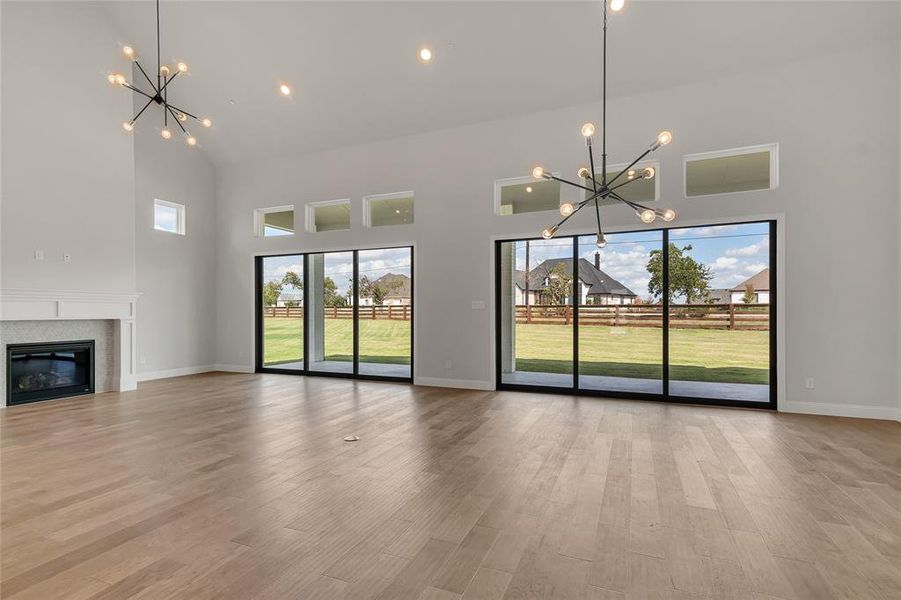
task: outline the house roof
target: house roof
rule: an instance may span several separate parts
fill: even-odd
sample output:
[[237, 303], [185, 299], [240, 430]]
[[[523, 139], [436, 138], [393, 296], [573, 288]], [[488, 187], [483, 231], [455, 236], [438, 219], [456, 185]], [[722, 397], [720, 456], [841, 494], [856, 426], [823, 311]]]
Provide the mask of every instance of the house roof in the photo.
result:
[[765, 268], [758, 273], [734, 287], [731, 291], [736, 292], [744, 292], [749, 284], [753, 287], [755, 291], [769, 291], [770, 281], [769, 268]]
[[302, 290], [295, 291], [282, 291], [277, 299], [280, 301], [303, 301], [303, 295], [304, 295]]
[[389, 291], [385, 298], [411, 298], [411, 280], [407, 275], [389, 273], [377, 279], [373, 283], [385, 286]]
[[[579, 278], [585, 285], [589, 286], [588, 295], [594, 295], [598, 294], [607, 295], [637, 297], [637, 295], [624, 285], [593, 265], [590, 261], [580, 257], [579, 262]], [[572, 260], [568, 258], [547, 259], [534, 268], [529, 274], [529, 290], [540, 291], [545, 288], [544, 281], [548, 274], [561, 264], [565, 273], [570, 276], [572, 272]], [[524, 289], [525, 285], [524, 271], [516, 271], [517, 285]]]
[[731, 302], [731, 295], [732, 291], [729, 289], [712, 289], [708, 291], [710, 299], [715, 303], [727, 304]]

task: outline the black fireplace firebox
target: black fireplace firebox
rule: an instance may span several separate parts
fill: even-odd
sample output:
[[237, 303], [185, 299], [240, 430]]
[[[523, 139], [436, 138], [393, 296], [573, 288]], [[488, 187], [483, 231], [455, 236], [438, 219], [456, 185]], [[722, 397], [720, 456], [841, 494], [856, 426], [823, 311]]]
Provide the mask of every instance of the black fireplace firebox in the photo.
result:
[[15, 344], [7, 345], [6, 379], [7, 405], [27, 403], [63, 397], [95, 393], [94, 359], [95, 347], [94, 340], [45, 343]]

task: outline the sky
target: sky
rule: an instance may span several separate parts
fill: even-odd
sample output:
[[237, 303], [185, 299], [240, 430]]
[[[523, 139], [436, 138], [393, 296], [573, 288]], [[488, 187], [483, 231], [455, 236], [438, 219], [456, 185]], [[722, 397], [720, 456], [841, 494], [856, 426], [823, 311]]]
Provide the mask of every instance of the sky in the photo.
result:
[[[359, 250], [359, 276], [367, 275], [373, 281], [388, 273], [401, 274], [411, 277], [410, 248], [394, 248], [390, 249], [370, 250]], [[325, 275], [335, 281], [339, 295], [346, 295], [351, 287], [351, 279], [353, 271], [352, 252], [340, 252], [325, 254]], [[302, 277], [303, 267], [303, 255], [289, 255], [291, 256], [268, 257], [264, 258], [264, 281], [281, 280], [286, 272], [293, 271]]]
[[[710, 283], [711, 289], [730, 289], [769, 266], [769, 226], [766, 222], [750, 224], [687, 228], [670, 230], [670, 241], [680, 248], [690, 244], [693, 248], [689, 253], [694, 259], [710, 267], [713, 276]], [[650, 251], [662, 248], [662, 233], [658, 231], [607, 234], [608, 245], [601, 251], [600, 268], [644, 299], [649, 296], [647, 287], [650, 277], [646, 268]], [[550, 240], [531, 240], [530, 245], [530, 262], [532, 269], [546, 259], [570, 257], [572, 250], [571, 238], [557, 238]], [[595, 236], [579, 237], [579, 255], [593, 263], [596, 250]], [[525, 266], [525, 242], [517, 242], [516, 256], [518, 269], [523, 270]]]

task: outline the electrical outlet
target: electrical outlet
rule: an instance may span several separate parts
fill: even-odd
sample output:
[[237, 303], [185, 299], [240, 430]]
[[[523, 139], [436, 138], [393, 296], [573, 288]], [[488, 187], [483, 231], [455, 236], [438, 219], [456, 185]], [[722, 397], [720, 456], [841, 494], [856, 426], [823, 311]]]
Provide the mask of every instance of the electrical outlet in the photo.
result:
[[815, 382], [814, 378], [807, 378], [805, 382], [805, 385], [806, 389], [815, 389]]
[[485, 301], [479, 300], [474, 300], [471, 302], [471, 306], [472, 310], [482, 310], [486, 309], [486, 305]]
[[63, 254], [63, 259], [65, 263], [70, 263], [71, 261], [71, 254], [67, 253]]
[[35, 250], [34, 255], [34, 259], [38, 261], [43, 261], [44, 259], [44, 251], [42, 250]]
[[445, 369], [451, 369], [452, 367], [452, 361], [450, 360], [446, 360], [445, 363]]
[[147, 364], [146, 363], [146, 358], [147, 357], [141, 356], [139, 361], [141, 365]]

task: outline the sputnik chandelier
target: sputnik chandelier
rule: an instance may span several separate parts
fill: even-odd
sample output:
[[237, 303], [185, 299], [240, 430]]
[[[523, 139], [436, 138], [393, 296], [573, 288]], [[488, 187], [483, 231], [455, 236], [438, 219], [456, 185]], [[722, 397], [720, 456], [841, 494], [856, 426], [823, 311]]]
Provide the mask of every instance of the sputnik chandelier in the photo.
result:
[[[676, 219], [676, 212], [672, 209], [653, 209], [633, 201], [624, 199], [617, 190], [636, 181], [653, 178], [656, 174], [653, 167], [632, 168], [651, 153], [672, 141], [672, 134], [668, 131], [661, 131], [654, 142], [640, 155], [621, 171], [608, 180], [607, 173], [606, 119], [607, 81], [607, 0], [603, 0], [603, 68], [601, 147], [601, 176], [599, 182], [596, 176], [592, 143], [597, 127], [592, 123], [585, 123], [581, 128], [581, 134], [586, 139], [590, 168], [581, 166], [576, 176], [586, 183], [584, 185], [563, 179], [538, 166], [533, 169], [532, 176], [537, 179], [553, 180], [588, 192], [588, 197], [576, 204], [567, 202], [560, 206], [561, 220], [555, 225], [542, 231], [542, 238], [551, 239], [561, 226], [584, 207], [594, 204], [597, 223], [597, 247], [606, 247], [606, 240], [601, 225], [600, 202], [608, 198], [618, 201], [632, 208], [643, 223], [651, 224], [659, 217], [668, 223]], [[624, 6], [625, 0], [610, 0], [610, 11], [619, 12]]]
[[152, 103], [163, 107], [163, 127], [160, 132], [162, 138], [167, 140], [172, 138], [173, 134], [169, 127], [169, 120], [170, 116], [182, 131], [186, 143], [190, 146], [197, 146], [197, 140], [187, 129], [183, 123], [191, 118], [208, 128], [213, 124], [209, 118], [200, 118], [189, 112], [174, 105], [168, 101], [168, 88], [178, 75], [188, 71], [188, 65], [183, 62], [178, 62], [175, 66], [174, 72], [166, 65], [161, 63], [160, 56], [160, 31], [159, 0], [156, 0], [157, 69], [155, 84], [141, 64], [135, 50], [130, 46], [124, 46], [122, 50], [124, 55], [135, 64], [151, 88], [150, 92], [141, 89], [132, 83], [121, 73], [112, 73], [108, 75], [108, 80], [111, 84], [124, 87], [148, 100], [132, 119], [123, 123], [122, 127], [129, 132], [134, 131], [135, 123]]

